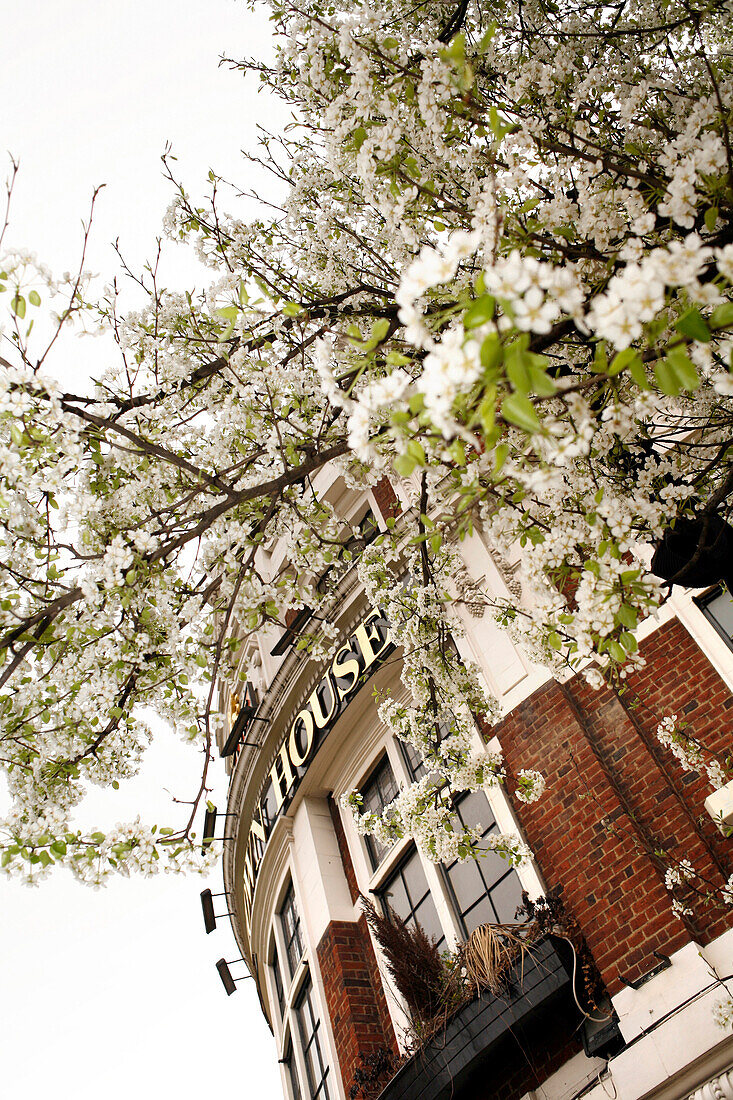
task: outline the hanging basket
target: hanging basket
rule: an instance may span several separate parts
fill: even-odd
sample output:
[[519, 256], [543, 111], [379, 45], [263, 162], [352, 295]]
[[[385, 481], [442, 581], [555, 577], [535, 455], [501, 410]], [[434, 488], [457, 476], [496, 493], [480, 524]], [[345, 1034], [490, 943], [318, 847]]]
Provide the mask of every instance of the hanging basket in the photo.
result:
[[[716, 515], [709, 517], [704, 547], [698, 556], [698, 547], [703, 534], [703, 520], [679, 518], [675, 521], [675, 526], [667, 529], [657, 545], [651, 564], [651, 572], [672, 584], [678, 584], [685, 588], [702, 588], [725, 582], [730, 589], [733, 583], [733, 527]], [[694, 564], [690, 564], [697, 554]]]

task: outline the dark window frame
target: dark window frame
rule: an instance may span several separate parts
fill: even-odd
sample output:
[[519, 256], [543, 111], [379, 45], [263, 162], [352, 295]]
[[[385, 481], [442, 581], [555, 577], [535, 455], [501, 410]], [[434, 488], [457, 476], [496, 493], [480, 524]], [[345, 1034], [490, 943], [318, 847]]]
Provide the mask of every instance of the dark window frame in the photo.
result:
[[277, 1001], [280, 1012], [280, 1018], [282, 1019], [284, 1014], [285, 1000], [285, 988], [277, 948], [275, 945], [273, 952], [271, 966], [273, 973]]
[[[504, 883], [513, 875], [517, 875], [516, 869], [507, 864], [505, 872], [490, 884], [486, 874], [486, 867], [481, 858], [474, 861], [479, 875], [485, 887], [484, 893], [463, 909], [450, 876], [450, 871], [459, 863], [457, 859], [447, 864], [443, 863], [438, 864], [439, 869], [447, 890], [454, 917], [460, 928], [464, 941], [468, 939], [469, 934], [465, 918], [487, 897], [497, 923], [508, 923], [500, 921], [496, 905], [491, 893]], [[498, 826], [486, 794], [482, 792], [487, 804], [487, 810], [491, 818], [491, 824], [484, 828], [482, 839], [494, 831], [498, 831]], [[470, 792], [464, 792], [455, 799], [454, 809], [462, 824], [466, 825], [460, 813], [460, 806], [466, 799]]]
[[[417, 781], [423, 778], [428, 772], [427, 766], [422, 758], [415, 763], [409, 754], [412, 753], [418, 754], [418, 750], [410, 743], [398, 739], [400, 749], [404, 763], [409, 774], [413, 781]], [[448, 734], [448, 725], [443, 721], [439, 722], [441, 734], [441, 743]]]
[[[297, 907], [293, 883], [291, 879], [285, 893], [279, 912], [279, 917], [284, 940], [291, 982], [304, 955], [304, 948], [301, 931], [300, 915]], [[298, 947], [299, 954], [294, 958], [292, 949], [294, 944]], [[291, 927], [287, 926], [290, 920]]]
[[[313, 998], [314, 985], [309, 971], [300, 986], [294, 1006], [303, 1058], [305, 1065], [310, 1100], [330, 1100], [328, 1081], [330, 1066], [324, 1056], [319, 1035], [321, 1028], [321, 1020], [315, 1009]], [[312, 1062], [318, 1066], [318, 1080], [314, 1080]], [[307, 1003], [310, 1023], [307, 1018], [305, 1008]], [[307, 1035], [307, 1029], [311, 1023], [313, 1027]], [[311, 1057], [311, 1050], [315, 1051], [315, 1057]]]
[[729, 649], [733, 651], [733, 639], [726, 631], [709, 609], [709, 605], [729, 591], [721, 585], [717, 585], [712, 588], [693, 598], [693, 602], [699, 609], [710, 624]]
[[[379, 757], [368, 773], [366, 778], [360, 785], [359, 790], [363, 799], [370, 788], [376, 783], [382, 810], [396, 797], [399, 792], [398, 780], [394, 772], [388, 752], [384, 751]], [[372, 836], [367, 834], [363, 838], [369, 861], [372, 874], [376, 872], [381, 864], [392, 849], [390, 846], [383, 846]], [[382, 800], [381, 776], [388, 769], [394, 789], [394, 793], [387, 803]], [[364, 802], [362, 806], [362, 812], [371, 809]]]
[[294, 1056], [294, 1047], [292, 1039], [292, 1035], [289, 1035], [286, 1045], [282, 1063], [285, 1067], [286, 1075], [290, 1086], [290, 1090], [293, 1100], [302, 1100], [302, 1092], [299, 1079], [297, 1063]]
[[[427, 931], [417, 917], [417, 912], [428, 896], [435, 910], [438, 925], [441, 930], [441, 935], [438, 941], [439, 950], [445, 950], [447, 946], [447, 941], [433, 893], [423, 867], [420, 854], [415, 844], [411, 843], [393, 867], [391, 867], [378, 887], [371, 891], [378, 900], [386, 918], [391, 921], [391, 915], [392, 911], [388, 894], [391, 887], [399, 876], [409, 904], [409, 915], [406, 917], [396, 914], [408, 924], [411, 920]], [[404, 869], [414, 856], [417, 859], [426, 881], [426, 892], [417, 901], [413, 900], [408, 884], [404, 876]]]

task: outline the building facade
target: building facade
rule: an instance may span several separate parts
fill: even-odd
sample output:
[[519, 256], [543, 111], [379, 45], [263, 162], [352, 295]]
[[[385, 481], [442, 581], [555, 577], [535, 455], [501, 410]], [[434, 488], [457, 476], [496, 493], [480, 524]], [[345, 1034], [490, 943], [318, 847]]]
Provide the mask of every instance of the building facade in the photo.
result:
[[[514, 871], [499, 855], [440, 866], [425, 859], [408, 838], [388, 848], [357, 832], [353, 818], [339, 806], [340, 795], [357, 787], [367, 807], [379, 810], [425, 766], [379, 722], [372, 693], [389, 689], [400, 698], [400, 662], [380, 611], [368, 606], [353, 568], [342, 577], [327, 606], [341, 642], [331, 662], [310, 661], [294, 643], [308, 625], [304, 613], [288, 626], [244, 641], [241, 666], [251, 670], [248, 687], [220, 684], [222, 713], [230, 714], [219, 735], [231, 775], [223, 870], [235, 937], [257, 985], [260, 1003], [274, 1035], [286, 1100], [335, 1100], [382, 1094], [384, 1100], [542, 1096], [546, 1100], [666, 1097], [733, 1098], [733, 1036], [715, 1025], [712, 1009], [733, 973], [733, 910], [702, 906], [681, 894], [681, 916], [673, 913], [661, 850], [689, 860], [716, 887], [733, 873], [730, 843], [702, 809], [708, 787], [696, 773], [683, 773], [654, 736], [659, 718], [672, 712], [686, 717], [705, 746], [726, 757], [733, 706], [733, 605], [727, 593], [676, 594], [637, 633], [647, 666], [631, 675], [629, 696], [594, 690], [578, 677], [561, 684], [526, 659], [477, 602], [465, 599], [460, 655], [476, 663], [506, 714], [499, 726], [476, 725], [476, 742], [502, 748], [508, 783], [457, 799], [456, 813], [464, 823], [521, 835], [534, 853], [530, 864]], [[602, 988], [602, 1012], [580, 1003], [577, 954], [559, 939], [547, 938], [497, 996], [486, 991], [458, 1009], [420, 1050], [408, 1050], [410, 1016], [363, 914], [361, 897], [424, 931], [448, 951], [485, 923], [512, 922], [522, 901], [558, 897], [582, 936]], [[373, 491], [359, 493], [325, 470], [314, 485], [350, 523], [368, 534], [401, 512], [400, 488], [383, 479]], [[498, 596], [517, 588], [512, 575], [500, 569], [479, 531], [460, 545], [468, 578]], [[521, 768], [537, 768], [548, 780], [544, 796], [531, 806], [512, 799], [512, 777]], [[275, 576], [286, 566], [274, 545], [261, 563]]]

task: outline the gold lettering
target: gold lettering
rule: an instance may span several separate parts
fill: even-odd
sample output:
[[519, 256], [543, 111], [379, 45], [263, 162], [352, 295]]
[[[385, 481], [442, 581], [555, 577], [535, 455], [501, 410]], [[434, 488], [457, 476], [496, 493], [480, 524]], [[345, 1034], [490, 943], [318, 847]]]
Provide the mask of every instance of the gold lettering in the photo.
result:
[[[382, 639], [374, 621], [382, 618], [381, 612], [374, 611], [355, 629], [354, 636], [357, 641], [364, 660], [364, 671], [370, 667], [387, 647], [389, 643], [387, 638]], [[379, 643], [378, 648], [374, 649], [374, 643]]]
[[341, 700], [351, 693], [359, 678], [360, 670], [358, 662], [353, 656], [346, 660], [340, 660], [341, 656], [352, 652], [349, 645], [345, 645], [338, 650], [334, 658], [332, 665], [332, 671], [335, 678], [348, 678], [350, 682], [344, 687], [337, 685], [338, 693]]
[[245, 889], [243, 900], [243, 905], [244, 915], [248, 938], [251, 930], [251, 919], [252, 897], [251, 892], [249, 892]]
[[[279, 812], [287, 794], [294, 782], [294, 777], [287, 751], [287, 742], [283, 741], [270, 773], [276, 798], [276, 812]], [[278, 772], [278, 756], [281, 762], [283, 775], [282, 780]]]
[[[326, 727], [333, 717], [336, 711], [338, 701], [335, 687], [331, 679], [330, 673], [327, 673], [323, 680], [309, 697], [309, 701], [317, 729], [322, 729]], [[321, 692], [324, 687], [328, 688], [331, 698], [330, 706], [327, 714], [324, 714]]]
[[[289, 740], [289, 756], [293, 767], [297, 768], [304, 764], [308, 758], [313, 746], [314, 725], [312, 714], [304, 708], [296, 717], [291, 728]], [[299, 750], [296, 733], [299, 722], [304, 725], [306, 733], [306, 743], [301, 755]]]
[[264, 843], [266, 840], [266, 836], [264, 827], [261, 821], [259, 821], [255, 818], [253, 818], [250, 830], [250, 837], [253, 833], [257, 837]]
[[245, 892], [250, 896], [252, 895], [256, 878], [256, 869], [254, 865], [252, 843], [248, 841], [247, 849], [245, 855], [243, 870]]

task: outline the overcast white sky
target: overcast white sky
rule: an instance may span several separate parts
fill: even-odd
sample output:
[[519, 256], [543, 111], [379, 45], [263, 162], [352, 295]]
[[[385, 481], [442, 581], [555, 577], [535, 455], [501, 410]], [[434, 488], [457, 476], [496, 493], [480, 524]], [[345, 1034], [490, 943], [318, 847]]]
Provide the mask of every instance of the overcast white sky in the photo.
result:
[[[22, 161], [8, 244], [30, 248], [56, 271], [73, 269], [80, 243], [80, 227], [94, 186], [103, 182], [88, 265], [108, 281], [116, 271], [110, 242], [117, 237], [132, 266], [151, 256], [171, 190], [162, 179], [159, 158], [167, 141], [172, 143], [183, 179], [194, 190], [203, 189], [208, 168], [246, 184], [239, 149], [254, 147], [256, 122], [275, 128], [284, 116], [238, 74], [217, 66], [220, 55], [265, 54], [270, 34], [265, 12], [257, 18], [236, 0], [27, 0], [4, 6], [0, 36], [0, 175], [4, 175], [3, 149]], [[280, 1097], [276, 1050], [250, 981], [242, 982], [236, 995], [227, 999], [213, 965], [218, 957], [237, 957], [227, 919], [210, 936], [205, 936], [198, 895], [206, 882], [194, 877], [119, 882], [96, 892], [61, 877], [32, 890], [0, 880], [0, 1095], [24, 1098], [196, 1100], [205, 1096]], [[140, 780], [123, 789], [119, 817], [139, 811], [151, 820], [172, 819], [165, 787], [184, 799], [193, 788], [197, 757], [163, 733]], [[101, 342], [66, 342], [59, 367], [65, 374], [82, 373], [108, 351]], [[191, 259], [177, 251], [169, 280], [189, 285], [201, 277]], [[217, 803], [224, 809], [225, 786], [222, 768]]]

